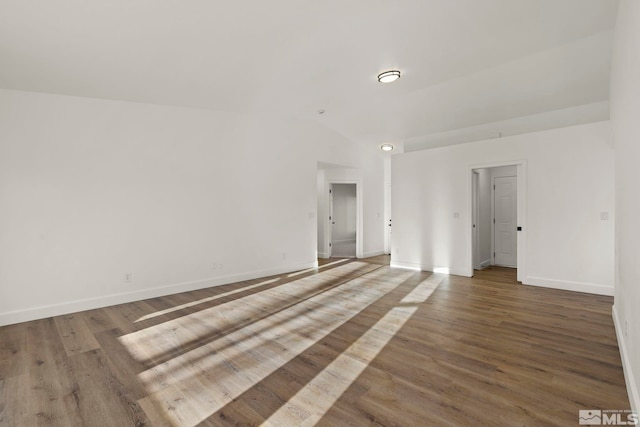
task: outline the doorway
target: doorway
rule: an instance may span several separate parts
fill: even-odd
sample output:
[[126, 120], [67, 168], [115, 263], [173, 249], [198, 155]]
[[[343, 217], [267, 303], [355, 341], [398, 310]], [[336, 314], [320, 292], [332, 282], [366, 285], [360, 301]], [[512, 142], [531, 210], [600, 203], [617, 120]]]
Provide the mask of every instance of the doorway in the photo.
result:
[[505, 164], [487, 165], [483, 167], [472, 167], [470, 171], [470, 193], [471, 210], [470, 247], [470, 271], [472, 276], [474, 270], [480, 270], [492, 265], [517, 269], [517, 279], [522, 282], [524, 275], [524, 265], [525, 235], [523, 231], [523, 225], [525, 221], [525, 200], [526, 195], [525, 176], [526, 165], [523, 160], [515, 163]]
[[[325, 259], [338, 256], [343, 253], [360, 258], [364, 257], [363, 252], [363, 195], [362, 174], [361, 170], [323, 162], [318, 162], [317, 179], [317, 257]], [[332, 210], [333, 186], [349, 184], [350, 194], [349, 198], [350, 204], [348, 209], [353, 209], [353, 202], [355, 197], [355, 221], [352, 216], [347, 219], [350, 228], [349, 237], [335, 236], [336, 240], [355, 240], [355, 255], [350, 244], [349, 252], [342, 252], [342, 248], [338, 248], [338, 252], [334, 252], [332, 231], [333, 214]], [[337, 226], [342, 227], [344, 220], [340, 219], [340, 225], [335, 220]], [[351, 225], [355, 222], [355, 233]], [[355, 196], [352, 194], [355, 187]], [[340, 242], [347, 246], [346, 242]], [[338, 204], [342, 203], [338, 199]]]
[[357, 199], [356, 184], [331, 184], [330, 193], [330, 201], [331, 253], [331, 257], [356, 257], [357, 225]]

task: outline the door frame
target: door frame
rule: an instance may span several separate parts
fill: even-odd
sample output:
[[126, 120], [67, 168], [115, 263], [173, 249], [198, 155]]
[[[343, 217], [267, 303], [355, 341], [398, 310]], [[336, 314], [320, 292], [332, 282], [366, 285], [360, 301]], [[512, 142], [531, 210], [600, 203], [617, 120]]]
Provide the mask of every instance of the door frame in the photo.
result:
[[330, 178], [325, 181], [325, 186], [327, 199], [328, 213], [325, 217], [325, 251], [331, 258], [332, 252], [332, 226], [330, 216], [333, 217], [333, 208], [329, 191], [332, 191], [333, 184], [352, 184], [356, 186], [356, 258], [363, 258], [363, 222], [362, 183], [360, 179], [353, 179], [339, 180]]
[[473, 264], [473, 270], [481, 270], [480, 260], [479, 247], [479, 211], [479, 172], [473, 169], [472, 182], [472, 226]]
[[523, 229], [517, 232], [517, 280], [523, 283], [526, 276], [526, 253], [527, 219], [526, 215], [527, 209], [527, 160], [515, 160], [513, 161], [508, 161], [469, 165], [467, 171], [467, 187], [468, 191], [467, 196], [468, 210], [467, 256], [467, 268], [468, 276], [472, 277], [474, 273], [473, 264], [474, 255], [473, 234], [473, 223], [474, 183], [474, 170], [507, 166], [516, 166], [517, 171], [516, 175], [517, 179], [517, 226]]

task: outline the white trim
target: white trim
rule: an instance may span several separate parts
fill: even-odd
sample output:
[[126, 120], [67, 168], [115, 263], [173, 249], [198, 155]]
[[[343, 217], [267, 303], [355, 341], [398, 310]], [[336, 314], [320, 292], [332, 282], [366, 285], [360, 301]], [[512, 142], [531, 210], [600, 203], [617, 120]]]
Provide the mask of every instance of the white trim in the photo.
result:
[[385, 251], [371, 251], [373, 252], [367, 252], [362, 254], [363, 256], [361, 257], [366, 258], [377, 256], [386, 254], [385, 253]]
[[182, 283], [135, 291], [79, 300], [57, 304], [35, 307], [26, 309], [0, 313], [0, 326], [7, 325], [77, 312], [163, 296], [233, 283], [313, 268], [317, 268], [319, 263], [317, 261], [283, 267], [273, 268], [257, 271]]
[[480, 261], [482, 262], [480, 264], [481, 268], [485, 268], [491, 265], [491, 259], [486, 259], [488, 260]]
[[628, 397], [630, 402], [632, 412], [637, 414], [640, 407], [640, 393], [637, 386], [630, 359], [624, 336], [624, 328], [620, 321], [616, 307], [616, 305], [612, 305], [612, 316], [622, 363]]
[[539, 277], [526, 277], [522, 284], [529, 285], [564, 290], [611, 296], [615, 295], [613, 286], [598, 284], [579, 282], [559, 280]]
[[319, 252], [317, 256], [322, 259], [326, 259], [330, 258], [329, 254], [324, 252]]
[[356, 239], [344, 239], [340, 240], [336, 240], [332, 242], [334, 245], [337, 244], [347, 244], [356, 243]]
[[466, 269], [460, 269], [448, 267], [427, 265], [424, 265], [417, 263], [398, 261], [393, 260], [390, 264], [391, 267], [397, 268], [401, 268], [432, 272], [434, 272], [437, 270], [448, 270], [450, 275], [456, 275], [460, 276], [471, 277], [471, 275], [468, 275]]

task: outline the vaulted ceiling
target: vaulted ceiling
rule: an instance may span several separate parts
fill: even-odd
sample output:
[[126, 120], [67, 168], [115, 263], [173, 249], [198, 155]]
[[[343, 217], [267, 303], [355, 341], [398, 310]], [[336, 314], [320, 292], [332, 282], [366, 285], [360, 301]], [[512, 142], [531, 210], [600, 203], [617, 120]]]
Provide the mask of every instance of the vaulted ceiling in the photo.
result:
[[[411, 150], [507, 134], [608, 118], [609, 70], [617, 1], [611, 0], [329, 0], [317, 2], [290, 0], [220, 2], [216, 0], [120, 0], [98, 1], [68, 0], [0, 0], [0, 88], [302, 118], [317, 121], [356, 141], [374, 145], [391, 141]], [[376, 74], [393, 67], [402, 71], [402, 79], [390, 84], [377, 83]]]

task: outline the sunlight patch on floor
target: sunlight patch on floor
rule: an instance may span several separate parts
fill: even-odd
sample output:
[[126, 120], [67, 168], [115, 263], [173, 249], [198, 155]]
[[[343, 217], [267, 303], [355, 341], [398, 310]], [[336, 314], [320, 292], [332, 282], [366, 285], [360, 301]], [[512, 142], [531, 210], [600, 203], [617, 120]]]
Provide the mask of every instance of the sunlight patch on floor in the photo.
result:
[[295, 272], [288, 275], [289, 278], [298, 276], [307, 273], [321, 270], [327, 267], [342, 263], [343, 263], [350, 260], [351, 259], [340, 259], [320, 266], [308, 269]]
[[[206, 419], [348, 321], [410, 277], [412, 273], [400, 274], [396, 272], [391, 277], [385, 277], [386, 267], [381, 268], [364, 263], [354, 262], [336, 268], [207, 309], [123, 336], [120, 340], [134, 358], [150, 368], [138, 375], [150, 395], [138, 401], [147, 414], [158, 413], [164, 414], [163, 419], [151, 420], [153, 424], [187, 426], [196, 424]], [[334, 287], [326, 287], [344, 276], [359, 271], [370, 273]], [[399, 314], [394, 312], [384, 319], [398, 319]]]
[[[315, 425], [374, 359], [419, 307], [394, 307], [390, 311], [313, 379], [284, 405], [261, 425], [265, 427], [296, 426], [311, 426]], [[309, 408], [313, 408], [313, 413], [308, 413]], [[301, 419], [301, 414], [307, 415]]]
[[184, 309], [208, 302], [214, 301], [218, 299], [239, 293], [269, 284], [277, 282], [281, 278], [273, 278], [275, 279], [267, 280], [262, 282], [226, 292], [216, 295], [180, 305], [148, 314], [139, 318], [134, 322], [139, 322]]
[[433, 275], [423, 281], [417, 286], [406, 296], [400, 301], [405, 304], [412, 303], [420, 303], [426, 301], [444, 279], [444, 277], [440, 276]]

